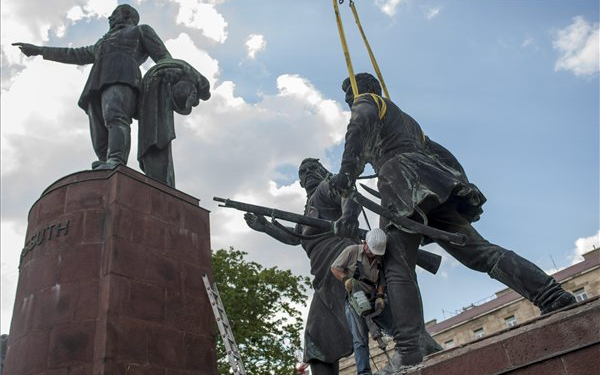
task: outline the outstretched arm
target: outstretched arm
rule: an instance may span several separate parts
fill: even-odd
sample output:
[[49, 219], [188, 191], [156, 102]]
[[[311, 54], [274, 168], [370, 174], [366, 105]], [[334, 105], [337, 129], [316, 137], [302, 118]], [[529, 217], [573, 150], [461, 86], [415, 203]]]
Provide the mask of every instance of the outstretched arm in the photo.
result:
[[292, 235], [290, 232], [296, 232], [296, 228], [285, 227], [290, 231], [287, 232], [271, 223], [268, 222], [264, 216], [258, 215], [251, 213], [247, 213], [243, 216], [248, 226], [253, 229], [259, 232], [262, 232], [283, 243], [290, 245], [299, 245], [301, 241], [299, 237]]
[[13, 46], [17, 46], [21, 51], [24, 54], [28, 57], [33, 56], [41, 55], [42, 53], [42, 47], [31, 44], [19, 42], [15, 43], [12, 43]]
[[31, 56], [42, 55], [44, 59], [64, 63], [82, 65], [93, 63], [95, 61], [94, 46], [89, 46], [76, 48], [44, 47], [38, 46], [31, 44], [18, 42], [11, 45], [19, 47], [23, 54], [29, 57]]

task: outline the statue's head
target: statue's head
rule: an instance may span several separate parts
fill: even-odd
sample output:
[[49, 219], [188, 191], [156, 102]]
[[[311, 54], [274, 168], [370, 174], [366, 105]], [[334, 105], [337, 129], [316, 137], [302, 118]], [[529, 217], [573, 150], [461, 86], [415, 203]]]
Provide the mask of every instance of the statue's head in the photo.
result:
[[327, 170], [319, 161], [319, 159], [313, 158], [305, 158], [301, 163], [299, 167], [299, 175], [300, 185], [305, 188], [309, 196], [312, 194], [320, 182], [332, 176], [332, 173]]
[[136, 9], [126, 3], [121, 5], [117, 6], [109, 18], [109, 23], [110, 29], [118, 25], [128, 24], [135, 25], [139, 24], [139, 14]]
[[[382, 89], [380, 84], [378, 80], [372, 75], [368, 73], [360, 73], [355, 75], [358, 91], [360, 94], [365, 93], [373, 93], [378, 95], [382, 95]], [[354, 96], [351, 85], [350, 78], [348, 77], [343, 81], [342, 86], [342, 90], [346, 93], [345, 100], [347, 104], [351, 107], [354, 100]]]

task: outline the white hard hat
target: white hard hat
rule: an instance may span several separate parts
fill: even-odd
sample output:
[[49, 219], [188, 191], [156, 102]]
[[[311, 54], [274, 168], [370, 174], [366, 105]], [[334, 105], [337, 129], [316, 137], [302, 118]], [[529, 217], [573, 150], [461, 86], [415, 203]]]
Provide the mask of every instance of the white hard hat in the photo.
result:
[[382, 255], [385, 253], [386, 245], [386, 235], [384, 231], [380, 228], [376, 228], [369, 231], [366, 235], [366, 242], [371, 252], [375, 255]]

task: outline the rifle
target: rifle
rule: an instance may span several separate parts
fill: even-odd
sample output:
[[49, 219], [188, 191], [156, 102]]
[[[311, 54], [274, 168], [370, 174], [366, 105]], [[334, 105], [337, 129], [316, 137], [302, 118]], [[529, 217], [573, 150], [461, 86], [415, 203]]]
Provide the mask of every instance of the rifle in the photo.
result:
[[[287, 221], [316, 228], [320, 229], [327, 233], [335, 234], [335, 221], [311, 217], [277, 209], [246, 203], [224, 198], [217, 197], [213, 197], [213, 201], [222, 202], [218, 207], [223, 207], [234, 208], [241, 211], [248, 212], [259, 215]], [[435, 275], [438, 270], [441, 262], [441, 256], [421, 249], [417, 251], [417, 265], [429, 272]], [[367, 230], [359, 229], [359, 237], [364, 240]]]

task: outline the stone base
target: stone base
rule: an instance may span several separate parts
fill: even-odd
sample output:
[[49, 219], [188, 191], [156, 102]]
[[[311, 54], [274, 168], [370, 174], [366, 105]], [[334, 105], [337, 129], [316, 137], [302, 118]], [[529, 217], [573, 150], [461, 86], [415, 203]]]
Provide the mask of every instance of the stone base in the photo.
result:
[[184, 375], [217, 373], [214, 321], [201, 276], [211, 273], [209, 212], [199, 207], [197, 199], [155, 181], [125, 166], [109, 171], [86, 171], [69, 175], [50, 186], [30, 210], [26, 242], [23, 253], [3, 375], [139, 374]]
[[[473, 342], [428, 356], [418, 368], [402, 373], [409, 375], [498, 375], [502, 374], [519, 375], [587, 375], [600, 374], [600, 298], [595, 298], [574, 306], [496, 333]], [[375, 358], [382, 368], [385, 361], [382, 353]], [[393, 342], [388, 347], [388, 353], [393, 353]]]

